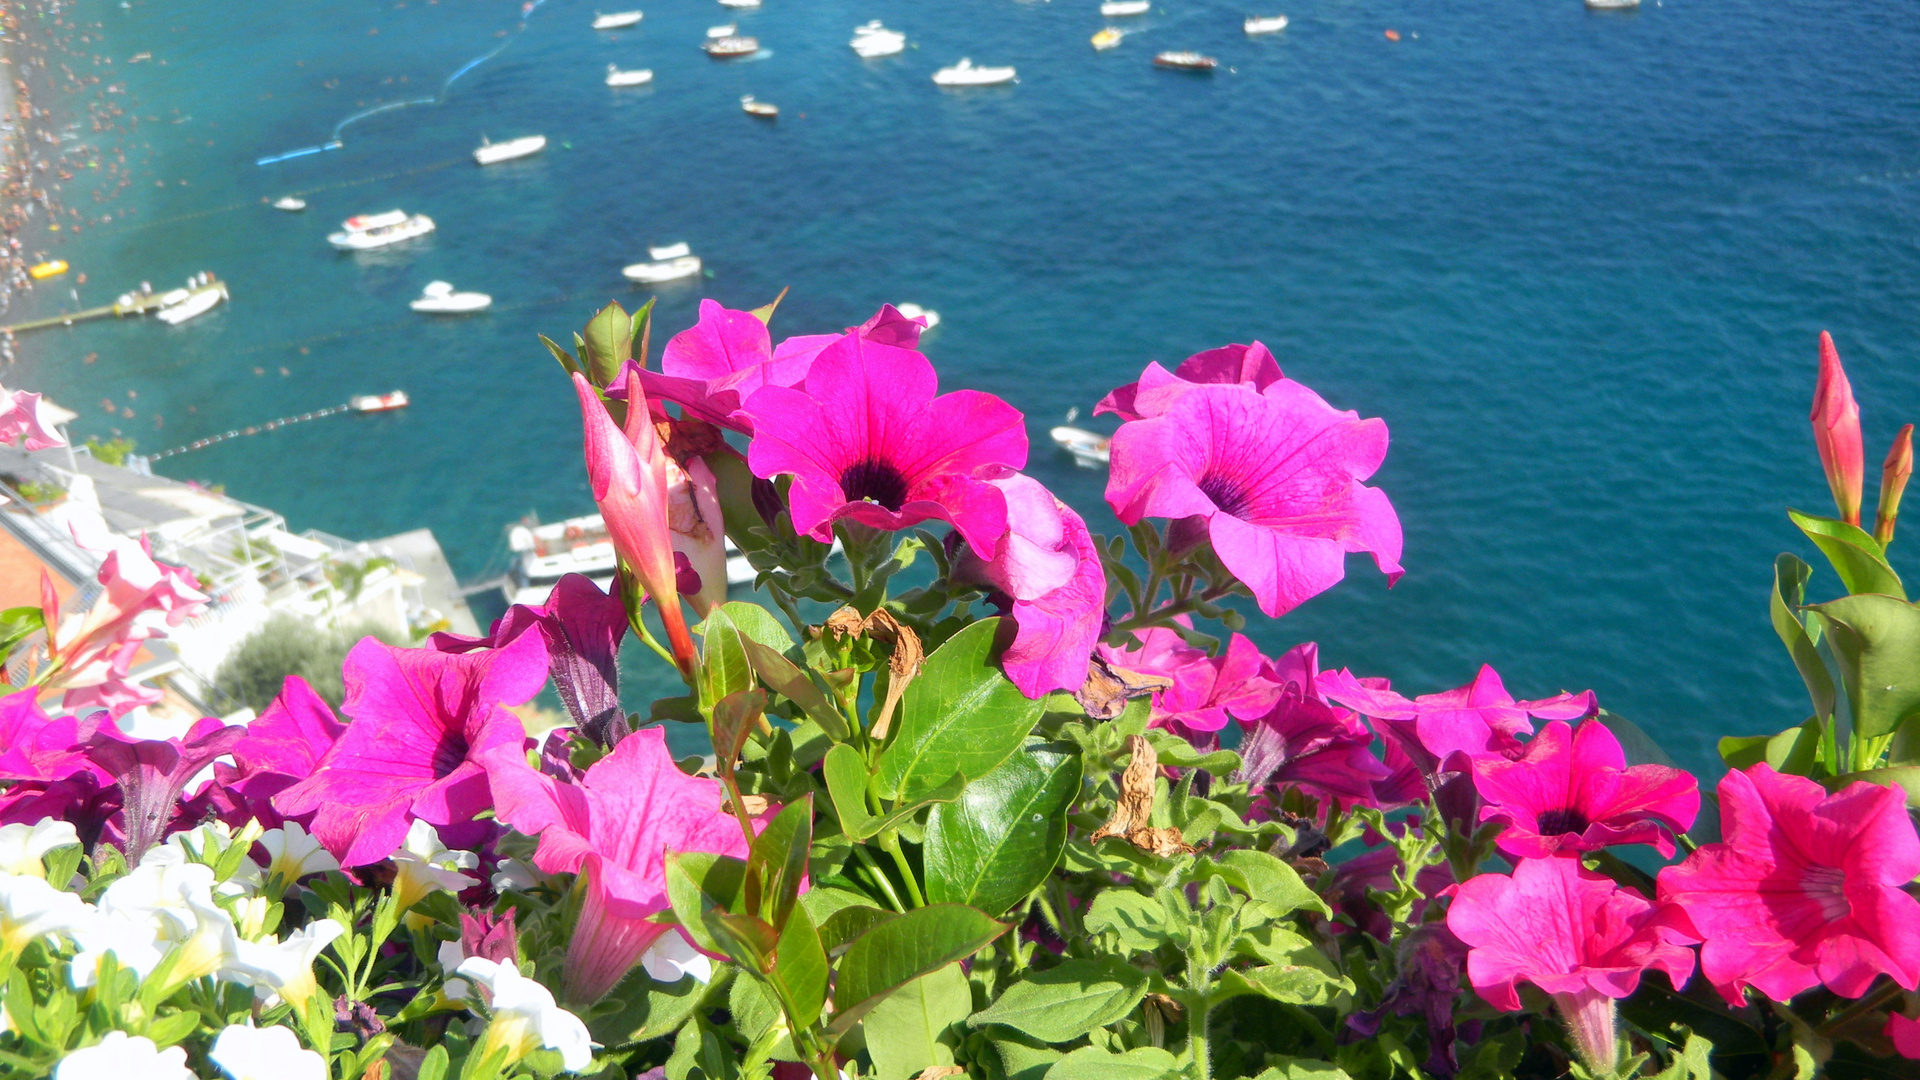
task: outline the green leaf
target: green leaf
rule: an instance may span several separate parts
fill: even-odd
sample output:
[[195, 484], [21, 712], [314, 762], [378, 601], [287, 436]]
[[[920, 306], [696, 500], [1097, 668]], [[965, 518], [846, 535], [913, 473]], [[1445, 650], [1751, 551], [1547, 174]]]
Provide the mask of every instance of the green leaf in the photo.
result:
[[837, 1008], [828, 1030], [840, 1035], [847, 1032], [888, 994], [913, 979], [970, 956], [1005, 932], [1009, 927], [970, 907], [953, 904], [932, 904], [875, 925], [856, 938], [840, 961], [834, 996]]
[[661, 1037], [679, 1028], [696, 1011], [710, 987], [688, 975], [673, 983], [661, 983], [654, 980], [642, 966], [636, 965], [609, 994], [602, 998], [590, 1013], [582, 1015], [596, 1041], [610, 1047]]
[[751, 639], [743, 639], [742, 644], [750, 666], [768, 688], [792, 701], [832, 739], [837, 742], [846, 740], [851, 732], [839, 709], [808, 675], [805, 670], [767, 644]]
[[21, 641], [45, 628], [45, 615], [39, 607], [30, 605], [0, 610], [0, 665], [4, 663], [9, 654]]
[[1090, 933], [1116, 933], [1124, 949], [1134, 952], [1148, 952], [1172, 941], [1172, 935], [1164, 906], [1156, 899], [1130, 890], [1114, 888], [1105, 890], [1096, 895], [1083, 920], [1083, 926]]
[[1177, 1060], [1166, 1050], [1154, 1047], [1140, 1047], [1119, 1055], [1097, 1047], [1085, 1047], [1071, 1053], [1054, 1064], [1045, 1075], [1047, 1080], [1170, 1080], [1180, 1074]]
[[436, 1043], [423, 1056], [416, 1075], [416, 1080], [443, 1080], [448, 1073], [449, 1059], [448, 1052], [444, 1044]]
[[668, 897], [675, 917], [696, 945], [710, 952], [726, 955], [727, 949], [706, 930], [705, 915], [713, 911], [729, 912], [736, 904], [746, 876], [746, 862], [736, 858], [701, 852], [669, 854], [665, 860], [665, 874]]
[[1848, 773], [1822, 781], [1829, 789], [1837, 791], [1854, 782], [1866, 782], [1878, 785], [1900, 787], [1904, 792], [1909, 808], [1920, 808], [1920, 766], [1904, 765]]
[[1770, 602], [1771, 619], [1777, 634], [1785, 645], [1808, 690], [1816, 717], [1829, 718], [1833, 716], [1836, 696], [1832, 678], [1812, 638], [1797, 613], [1804, 600], [1804, 587], [1812, 571], [1806, 563], [1790, 553], [1782, 553], [1775, 560], [1775, 586]]
[[[633, 343], [645, 343], [649, 337], [651, 317], [658, 296], [650, 296], [646, 302], [631, 315], [629, 327], [629, 340]], [[635, 357], [644, 369], [647, 361], [646, 351], [644, 347]]]
[[731, 775], [743, 745], [764, 714], [767, 699], [763, 691], [745, 690], [730, 694], [716, 703], [713, 709], [713, 718], [709, 730], [718, 768], [722, 776]]
[[1222, 974], [1210, 996], [1216, 1003], [1237, 996], [1251, 994], [1294, 1005], [1327, 1005], [1342, 991], [1351, 992], [1353, 988], [1349, 981], [1330, 973], [1331, 961], [1325, 961], [1325, 967], [1305, 965], [1267, 965], [1243, 971], [1230, 970]]
[[872, 1059], [877, 1080], [910, 1080], [929, 1067], [955, 1064], [950, 1029], [966, 1021], [974, 1003], [968, 978], [954, 965], [948, 965], [911, 981], [873, 1008], [862, 1024], [868, 1051]]
[[835, 955], [876, 925], [898, 918], [898, 913], [862, 904], [844, 907], [835, 911], [821, 924], [819, 932], [823, 946], [830, 955]]
[[702, 707], [709, 709], [716, 703], [733, 694], [755, 687], [755, 678], [742, 644], [742, 635], [727, 609], [727, 604], [713, 608], [697, 629], [704, 637], [703, 660], [700, 673]]
[[1920, 713], [1920, 608], [1901, 599], [1883, 595], [1855, 595], [1810, 607], [1825, 623], [1829, 646], [1839, 664], [1857, 735], [1875, 739], [1892, 733], [1903, 720]]
[[1148, 974], [1111, 955], [1097, 960], [1070, 960], [1050, 970], [1035, 973], [1007, 988], [1000, 998], [969, 1021], [972, 1026], [1001, 1024], [1047, 1043], [1065, 1043], [1125, 1018], [1141, 1003], [1150, 982]]
[[760, 605], [742, 601], [729, 601], [721, 606], [744, 640], [759, 643], [781, 653], [793, 647], [793, 641], [777, 617]]
[[1789, 509], [1788, 516], [1826, 556], [1850, 594], [1883, 594], [1905, 600], [1906, 596], [1899, 578], [1886, 561], [1883, 547], [1861, 528], [1836, 520], [1811, 516]]
[[777, 930], [783, 929], [797, 901], [798, 892], [806, 873], [808, 852], [812, 842], [813, 796], [810, 792], [786, 806], [756, 837], [750, 851], [745, 888], [745, 902], [748, 910], [757, 914]]
[[622, 367], [632, 356], [632, 324], [630, 316], [616, 303], [610, 303], [589, 322], [583, 334], [585, 356], [588, 378], [595, 386], [606, 388], [619, 378]]
[[851, 836], [873, 816], [866, 802], [866, 794], [869, 775], [865, 762], [857, 748], [841, 742], [828, 751], [822, 763], [822, 773], [842, 830]]
[[573, 354], [544, 335], [538, 335], [539, 339], [546, 347], [569, 375], [582, 372], [580, 366]]
[[905, 691], [897, 734], [877, 763], [877, 774], [884, 790], [907, 802], [915, 800], [957, 773], [972, 777], [983, 776], [1019, 749], [1043, 711], [1044, 702], [1026, 698], [1003, 674], [996, 661], [995, 638], [1000, 620], [991, 618], [972, 624], [952, 637], [927, 657], [921, 674]]
[[1209, 865], [1203, 863], [1197, 872], [1223, 878], [1251, 898], [1273, 906], [1284, 912], [1305, 909], [1328, 915], [1332, 914], [1325, 902], [1306, 885], [1292, 867], [1273, 855], [1252, 849], [1233, 849], [1222, 854]]
[[1266, 1059], [1270, 1066], [1258, 1075], [1254, 1080], [1352, 1080], [1348, 1073], [1331, 1062], [1268, 1054]]
[[1161, 765], [1176, 768], [1197, 768], [1217, 776], [1229, 775], [1240, 767], [1242, 758], [1235, 752], [1228, 749], [1202, 753], [1183, 737], [1158, 729], [1146, 733], [1155, 750]]
[[853, 839], [863, 841], [878, 835], [883, 831], [901, 826], [920, 811], [930, 805], [952, 802], [968, 787], [966, 777], [956, 773], [943, 783], [914, 800], [902, 803], [886, 813], [869, 819], [850, 835]]
[[780, 935], [773, 977], [788, 1008], [790, 1025], [795, 1030], [806, 1030], [817, 1021], [826, 998], [829, 970], [827, 957], [817, 930], [804, 908], [794, 908]]
[[936, 806], [929, 817], [924, 850], [927, 897], [930, 901], [964, 903], [996, 915], [1013, 908], [1047, 877], [1057, 863], [1066, 841], [1068, 809], [1080, 791], [1081, 757], [1036, 739], [996, 768], [966, 785], [955, 801]]

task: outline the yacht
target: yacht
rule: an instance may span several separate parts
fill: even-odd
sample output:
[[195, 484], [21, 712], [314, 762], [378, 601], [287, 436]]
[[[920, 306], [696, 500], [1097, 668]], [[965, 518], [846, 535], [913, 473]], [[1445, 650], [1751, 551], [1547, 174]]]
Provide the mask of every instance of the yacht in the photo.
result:
[[776, 119], [780, 113], [778, 107], [770, 103], [759, 101], [752, 95], [744, 95], [741, 99], [742, 110], [752, 116], [768, 119]]
[[901, 303], [894, 306], [899, 314], [908, 319], [919, 318], [925, 318], [925, 329], [930, 330], [939, 325], [941, 316], [937, 312], [913, 303]]
[[1090, 468], [1108, 464], [1110, 459], [1110, 438], [1087, 430], [1069, 426], [1058, 426], [1051, 429], [1050, 434], [1055, 443], [1072, 454], [1077, 464]]
[[609, 64], [607, 69], [606, 84], [611, 87], [627, 87], [649, 84], [653, 79], [653, 72], [649, 69], [620, 70], [616, 65]]
[[622, 273], [628, 280], [645, 284], [660, 283], [698, 275], [703, 270], [700, 258], [691, 254], [689, 245], [682, 242], [673, 245], [649, 247], [649, 256], [652, 261], [630, 265], [622, 269]]
[[1589, 9], [1600, 10], [1625, 10], [1637, 8], [1640, 0], [1585, 0], [1586, 5]]
[[290, 212], [297, 212], [305, 210], [308, 204], [303, 200], [292, 196], [285, 196], [272, 203], [273, 208]]
[[1243, 25], [1245, 34], [1251, 36], [1274, 33], [1285, 29], [1288, 24], [1288, 18], [1284, 14], [1270, 17], [1250, 16], [1246, 18]]
[[208, 276], [199, 280], [203, 283], [188, 288], [173, 290], [161, 298], [162, 305], [153, 313], [162, 321], [172, 325], [178, 325], [205, 313], [211, 310], [228, 297], [226, 285]]
[[429, 283], [424, 289], [421, 297], [410, 303], [411, 309], [417, 312], [433, 314], [462, 314], [486, 310], [492, 303], [491, 295], [475, 292], [457, 292], [449, 282], [435, 281]]
[[761, 0], [719, 0], [720, 4], [724, 7], [735, 9], [758, 9], [761, 5]]
[[896, 55], [904, 50], [906, 43], [905, 33], [886, 29], [880, 20], [874, 20], [856, 29], [850, 43], [851, 48], [863, 59]]
[[[543, 525], [533, 517], [507, 528], [508, 547], [515, 560], [501, 588], [509, 604], [544, 605], [555, 584], [568, 573], [580, 573], [590, 578], [602, 589], [611, 589], [617, 565], [617, 556], [601, 515], [595, 514]], [[728, 539], [725, 543], [728, 585], [752, 584], [756, 573], [745, 555]]]
[[1153, 62], [1155, 66], [1170, 69], [1203, 73], [1211, 73], [1217, 66], [1217, 59], [1190, 51], [1165, 51], [1155, 55]]
[[701, 46], [713, 59], [728, 59], [748, 56], [759, 51], [759, 43], [756, 38], [749, 36], [731, 36], [714, 39], [710, 39]]
[[598, 14], [591, 25], [594, 30], [610, 30], [624, 28], [638, 24], [643, 18], [643, 12], [638, 10], [608, 14]]
[[547, 146], [547, 138], [543, 135], [532, 135], [497, 143], [487, 141], [483, 135], [483, 144], [474, 151], [475, 160], [482, 166], [529, 156], [539, 152]]
[[1091, 39], [1091, 44], [1096, 51], [1104, 51], [1118, 46], [1124, 38], [1124, 32], [1114, 27], [1106, 27], [1094, 34]]
[[1011, 66], [1000, 67], [974, 66], [969, 59], [963, 58], [956, 65], [938, 70], [932, 78], [936, 85], [954, 87], [998, 85], [1016, 81], [1016, 69]]
[[1144, 15], [1151, 10], [1151, 0], [1108, 0], [1100, 5], [1099, 14], [1103, 17], [1122, 17]]
[[435, 228], [434, 221], [425, 215], [409, 215], [400, 209], [379, 214], [354, 216], [343, 222], [342, 231], [329, 234], [328, 240], [335, 248], [345, 251], [369, 250], [402, 242], [432, 232]]
[[365, 413], [392, 411], [407, 407], [411, 400], [403, 390], [396, 390], [386, 395], [356, 395], [350, 398], [348, 404], [354, 411]]
[[711, 27], [706, 30], [706, 37], [710, 39], [716, 39], [734, 36], [737, 29], [737, 24], [730, 23], [720, 26]]

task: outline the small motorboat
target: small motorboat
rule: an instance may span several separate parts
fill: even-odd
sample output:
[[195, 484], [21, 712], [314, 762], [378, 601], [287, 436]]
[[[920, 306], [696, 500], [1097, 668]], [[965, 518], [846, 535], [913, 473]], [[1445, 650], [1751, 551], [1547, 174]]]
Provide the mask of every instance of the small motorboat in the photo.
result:
[[1108, 0], [1100, 5], [1099, 14], [1103, 17], [1127, 17], [1147, 14], [1151, 9], [1151, 0]]
[[434, 281], [425, 286], [421, 297], [411, 302], [410, 307], [413, 311], [432, 314], [462, 314], [482, 311], [491, 306], [492, 299], [491, 295], [475, 292], [457, 292], [452, 284], [444, 281]]
[[710, 39], [716, 39], [735, 36], [738, 24], [730, 23], [722, 26], [709, 27], [706, 31], [706, 37]]
[[1103, 29], [1092, 36], [1091, 44], [1096, 51], [1105, 51], [1118, 46], [1124, 38], [1124, 32], [1116, 28], [1109, 27]]
[[1640, 0], [1585, 0], [1587, 8], [1597, 10], [1626, 10], [1638, 8]]
[[932, 80], [936, 85], [951, 87], [967, 87], [1005, 84], [1016, 80], [1016, 69], [1011, 66], [997, 67], [972, 65], [970, 59], [962, 58], [957, 65], [940, 69], [933, 75]]
[[42, 280], [66, 273], [70, 266], [65, 260], [55, 259], [31, 266], [28, 272], [33, 279]]
[[328, 242], [339, 250], [349, 251], [369, 250], [402, 242], [432, 232], [435, 228], [434, 221], [425, 215], [409, 215], [401, 209], [379, 214], [354, 216], [343, 222], [342, 231], [328, 235]]
[[1110, 438], [1087, 430], [1069, 426], [1058, 426], [1051, 429], [1050, 434], [1055, 443], [1072, 454], [1078, 464], [1090, 468], [1110, 464]]
[[363, 413], [390, 411], [407, 407], [410, 403], [408, 395], [402, 390], [396, 390], [384, 395], [357, 395], [349, 398], [349, 406], [355, 411]]
[[535, 154], [546, 148], [547, 140], [544, 135], [532, 135], [497, 143], [490, 142], [483, 135], [483, 144], [473, 152], [476, 162], [482, 166], [517, 159]]
[[700, 47], [713, 59], [731, 59], [752, 55], [760, 50], [758, 39], [750, 36], [731, 36], [709, 40]]
[[1288, 18], [1284, 14], [1270, 17], [1250, 16], [1245, 19], [1243, 26], [1245, 34], [1253, 36], [1278, 32], [1285, 29], [1288, 24]]
[[605, 81], [609, 87], [627, 87], [649, 84], [653, 79], [653, 72], [649, 69], [620, 70], [616, 65], [609, 64]]
[[770, 103], [759, 101], [752, 95], [744, 95], [741, 99], [741, 104], [743, 111], [752, 116], [767, 119], [777, 119], [779, 112], [778, 107]]
[[866, 59], [895, 55], [903, 51], [906, 45], [906, 34], [888, 29], [878, 20], [873, 20], [855, 30], [850, 46], [861, 58]]
[[613, 30], [633, 26], [643, 20], [643, 12], [638, 10], [608, 14], [597, 14], [592, 24], [592, 28], [596, 30]]
[[178, 325], [209, 311], [229, 297], [224, 282], [210, 281], [191, 289], [175, 290], [163, 297], [163, 305], [154, 312], [157, 318], [170, 325]]
[[895, 310], [906, 319], [925, 318], [925, 328], [930, 330], [939, 325], [940, 321], [940, 316], [937, 311], [930, 310], [913, 303], [903, 303], [895, 305]]
[[661, 283], [698, 275], [702, 269], [702, 263], [699, 257], [692, 255], [688, 243], [683, 242], [670, 245], [649, 247], [650, 262], [638, 263], [623, 268], [622, 273], [628, 280], [645, 284]]
[[1165, 51], [1156, 54], [1153, 60], [1154, 65], [1163, 68], [1200, 73], [1210, 73], [1218, 67], [1217, 59], [1190, 51]]
[[271, 204], [273, 208], [289, 212], [298, 212], [308, 208], [305, 200], [291, 196], [287, 196], [279, 199]]
[[719, 0], [721, 6], [734, 9], [758, 9], [761, 5], [761, 0]]

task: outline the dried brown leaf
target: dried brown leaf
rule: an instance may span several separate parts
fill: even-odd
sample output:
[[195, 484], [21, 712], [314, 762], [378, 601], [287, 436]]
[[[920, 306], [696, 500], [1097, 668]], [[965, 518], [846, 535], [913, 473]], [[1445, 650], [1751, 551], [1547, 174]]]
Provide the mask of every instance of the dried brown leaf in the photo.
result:
[[1146, 695], [1171, 687], [1172, 679], [1163, 676], [1151, 675], [1112, 665], [1095, 655], [1090, 662], [1087, 678], [1081, 690], [1073, 696], [1090, 718], [1098, 720], [1110, 720], [1120, 715], [1129, 699]]

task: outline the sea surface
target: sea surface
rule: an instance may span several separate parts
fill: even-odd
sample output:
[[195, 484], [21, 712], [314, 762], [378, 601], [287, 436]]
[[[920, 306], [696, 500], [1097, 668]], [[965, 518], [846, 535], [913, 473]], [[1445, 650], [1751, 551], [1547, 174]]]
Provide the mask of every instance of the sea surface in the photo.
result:
[[[1804, 719], [1808, 703], [1766, 617], [1773, 555], [1809, 549], [1783, 510], [1831, 511], [1806, 421], [1820, 329], [1833, 331], [1860, 397], [1873, 462], [1920, 404], [1920, 21], [1888, 0], [1648, 0], [1636, 13], [1588, 13], [1577, 0], [1160, 0], [1113, 52], [1093, 52], [1097, 0], [775, 0], [740, 14], [706, 0], [601, 0], [602, 11], [644, 5], [638, 29], [598, 34], [588, 0], [454, 0], [390, 2], [83, 0], [63, 14], [100, 27], [64, 61], [101, 82], [63, 106], [81, 145], [124, 149], [134, 183], [107, 203], [85, 197], [89, 168], [64, 189], [88, 224], [28, 240], [87, 274], [15, 303], [12, 318], [106, 302], [143, 279], [165, 287], [206, 269], [231, 281], [232, 304], [182, 327], [114, 320], [22, 337], [22, 362], [4, 377], [81, 410], [78, 435], [127, 432], [147, 451], [400, 387], [414, 400], [402, 414], [334, 417], [164, 460], [161, 473], [209, 482], [306, 526], [360, 539], [430, 525], [466, 579], [503, 569], [503, 526], [531, 511], [551, 519], [590, 511], [573, 394], [533, 335], [564, 336], [610, 298], [632, 307], [651, 295], [618, 275], [649, 244], [688, 241], [712, 276], [659, 289], [658, 328], [683, 329], [702, 297], [751, 308], [791, 285], [775, 333], [821, 333], [862, 321], [882, 302], [917, 301], [944, 317], [924, 343], [944, 385], [1001, 394], [1029, 416], [1032, 472], [1106, 531], [1102, 474], [1075, 467], [1045, 431], [1143, 368], [1227, 342], [1266, 341], [1291, 377], [1391, 427], [1392, 451], [1377, 477], [1405, 523], [1407, 576], [1391, 591], [1363, 557], [1341, 587], [1250, 633], [1269, 651], [1318, 640], [1324, 660], [1420, 694], [1460, 685], [1489, 662], [1523, 698], [1588, 687], [1695, 769], [1711, 768], [1719, 735], [1777, 730]], [[346, 215], [400, 208], [434, 217], [433, 236], [377, 255], [337, 255], [323, 238]], [[434, 278], [495, 295], [492, 313], [455, 321], [413, 316], [405, 304]], [[1019, 66], [1017, 86], [960, 92], [933, 87], [931, 71], [962, 58]], [[734, 20], [767, 49], [751, 62], [715, 63], [698, 51], [705, 27]], [[903, 56], [862, 62], [846, 46], [853, 27], [876, 17], [911, 37]], [[541, 157], [481, 170], [468, 155], [479, 142], [531, 133], [552, 140]], [[1203, 50], [1222, 62], [1210, 78], [1153, 70], [1149, 56], [1169, 47]], [[92, 133], [73, 100], [118, 103], [141, 122], [130, 130]], [[257, 159], [326, 143], [341, 120], [378, 104], [422, 99], [346, 125], [341, 148], [262, 166]], [[1292, 20], [1283, 34], [1247, 39], [1241, 18], [1281, 10]], [[608, 89], [607, 65], [654, 69], [651, 88]], [[774, 125], [739, 112], [746, 92], [781, 106]], [[296, 216], [263, 205], [290, 192], [312, 204]], [[1892, 557], [1914, 571], [1920, 522]], [[1838, 591], [1823, 568], [1812, 592]]]

